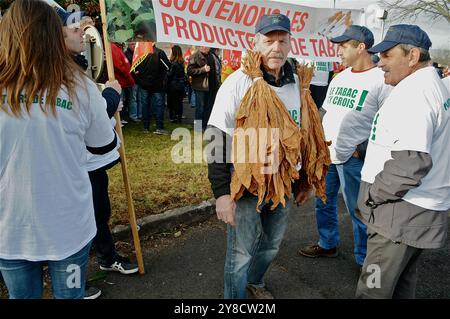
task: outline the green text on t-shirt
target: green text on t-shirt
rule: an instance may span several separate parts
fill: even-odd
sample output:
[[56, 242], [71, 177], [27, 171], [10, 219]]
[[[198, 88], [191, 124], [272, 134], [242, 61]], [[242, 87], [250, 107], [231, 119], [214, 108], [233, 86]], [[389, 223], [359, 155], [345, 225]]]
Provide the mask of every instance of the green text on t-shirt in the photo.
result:
[[375, 141], [376, 137], [376, 133], [379, 116], [379, 114], [378, 112], [375, 116], [372, 127], [372, 131], [371, 140], [374, 141]]
[[367, 90], [363, 90], [360, 95], [357, 105], [356, 100], [358, 96], [359, 90], [357, 89], [342, 87], [331, 87], [328, 98], [328, 103], [334, 105], [348, 108], [353, 109], [356, 104], [356, 111], [361, 111], [364, 105], [364, 103], [369, 92]]
[[[56, 102], [56, 106], [64, 109], [71, 110], [72, 108], [73, 103], [71, 101], [58, 97], [57, 96]], [[43, 105], [45, 103], [45, 99], [43, 96], [40, 100], [38, 95], [36, 95], [31, 103], [35, 104], [39, 103]], [[25, 103], [27, 98], [26, 95], [22, 94], [19, 97], [19, 103]], [[6, 94], [2, 94], [2, 104], [6, 104], [7, 102], [7, 96]]]
[[288, 110], [288, 111], [295, 123], [299, 126], [301, 125], [299, 119], [299, 111], [295, 109], [293, 110]]
[[448, 111], [448, 110], [450, 107], [450, 99], [448, 99], [444, 104], [444, 110], [447, 111]]

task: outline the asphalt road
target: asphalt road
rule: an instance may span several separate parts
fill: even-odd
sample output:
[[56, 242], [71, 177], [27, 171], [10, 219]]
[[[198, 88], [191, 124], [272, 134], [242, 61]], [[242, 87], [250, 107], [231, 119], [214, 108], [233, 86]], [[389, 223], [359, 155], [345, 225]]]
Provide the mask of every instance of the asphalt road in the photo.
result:
[[[226, 227], [213, 216], [210, 220], [201, 224], [181, 229], [181, 236], [175, 237], [177, 230], [142, 240], [146, 274], [125, 276], [118, 273], [108, 273], [106, 278], [98, 280], [95, 284], [103, 290], [102, 298], [139, 298], [198, 299], [223, 297], [223, 269], [226, 245]], [[350, 218], [346, 212], [342, 200], [339, 202], [341, 244], [338, 257], [312, 259], [300, 256], [297, 251], [300, 247], [318, 241], [312, 200], [302, 207], [292, 209], [290, 216], [290, 224], [278, 256], [266, 276], [266, 283], [276, 298], [294, 299], [299, 298], [335, 298], [339, 299], [353, 298], [359, 273], [352, 254], [353, 244]], [[450, 239], [445, 248], [437, 250], [426, 251], [421, 255], [417, 293], [417, 298], [450, 298]], [[95, 263], [91, 263], [91, 274], [97, 270]]]

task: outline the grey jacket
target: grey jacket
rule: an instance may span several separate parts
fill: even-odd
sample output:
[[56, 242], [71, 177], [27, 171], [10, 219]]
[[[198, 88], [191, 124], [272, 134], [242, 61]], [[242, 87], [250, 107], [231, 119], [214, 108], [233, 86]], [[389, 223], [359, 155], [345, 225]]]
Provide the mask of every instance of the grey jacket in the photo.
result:
[[[373, 185], [362, 181], [359, 192], [357, 215], [370, 229], [395, 242], [400, 242], [418, 248], [439, 248], [444, 246], [446, 241], [448, 225], [448, 211], [434, 211], [423, 208], [402, 200], [403, 196], [411, 189], [419, 186], [422, 180], [432, 168], [432, 160], [430, 155], [426, 153], [413, 151], [391, 151], [392, 160], [386, 162], [383, 170], [376, 176]], [[365, 203], [369, 198], [379, 205], [374, 209], [369, 208]]]

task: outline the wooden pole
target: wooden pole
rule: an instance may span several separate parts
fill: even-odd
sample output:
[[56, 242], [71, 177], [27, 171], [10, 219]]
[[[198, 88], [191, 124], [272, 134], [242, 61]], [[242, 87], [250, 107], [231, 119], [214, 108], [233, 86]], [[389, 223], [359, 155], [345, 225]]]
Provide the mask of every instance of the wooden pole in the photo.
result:
[[[128, 173], [125, 151], [124, 140], [121, 127], [121, 121], [119, 112], [115, 113], [116, 126], [115, 128], [120, 138], [121, 142], [119, 151], [121, 159], [122, 174], [126, 193], [128, 206], [129, 220], [132, 232], [139, 272], [142, 276], [145, 272], [140, 242], [138, 231], [134, 207]], [[101, 17], [103, 34], [106, 62], [109, 80], [115, 80], [114, 71], [114, 67], [112, 57], [111, 45], [108, 39], [107, 26], [106, 9], [105, 0], [100, 0]]]

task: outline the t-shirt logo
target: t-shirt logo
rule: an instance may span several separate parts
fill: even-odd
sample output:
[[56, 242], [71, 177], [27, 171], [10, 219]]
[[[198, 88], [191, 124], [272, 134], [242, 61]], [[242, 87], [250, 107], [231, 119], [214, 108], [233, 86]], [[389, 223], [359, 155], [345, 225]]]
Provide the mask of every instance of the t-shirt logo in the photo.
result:
[[[56, 99], [56, 106], [64, 109], [71, 110], [72, 110], [72, 106], [73, 104], [71, 101], [58, 97]], [[38, 104], [44, 105], [45, 103], [45, 99], [44, 97], [40, 98], [36, 95], [31, 103], [36, 104], [40, 103]], [[23, 104], [24, 103], [26, 103], [27, 97], [26, 95], [22, 94], [21, 94], [19, 98], [19, 102]], [[3, 93], [2, 98], [2, 104], [6, 104], [7, 100], [7, 95]]]
[[450, 107], [450, 99], [448, 99], [444, 104], [444, 110], [447, 111], [448, 111], [448, 110]]
[[301, 124], [299, 120], [299, 114], [298, 110], [294, 109], [292, 110], [288, 110], [289, 113], [291, 117], [294, 121], [300, 128]]
[[371, 140], [374, 141], [376, 140], [376, 133], [379, 116], [379, 113], [377, 113], [375, 117], [373, 122], [372, 131]]
[[360, 95], [358, 100], [357, 98], [359, 93], [358, 89], [342, 87], [331, 87], [328, 99], [328, 103], [334, 105], [352, 109], [356, 106], [355, 110], [361, 112], [365, 101], [369, 92], [367, 90], [363, 90]]

